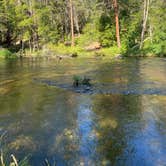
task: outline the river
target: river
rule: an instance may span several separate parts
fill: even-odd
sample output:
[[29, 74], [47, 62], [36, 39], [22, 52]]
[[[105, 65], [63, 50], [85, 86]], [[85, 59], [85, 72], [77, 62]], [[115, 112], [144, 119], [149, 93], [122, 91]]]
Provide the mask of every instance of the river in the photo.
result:
[[[142, 58], [106, 59], [93, 59], [80, 59], [46, 60], [39, 59], [5, 60], [0, 60], [0, 135], [4, 134], [1, 144], [1, 148], [7, 148], [8, 153], [12, 153], [20, 160], [27, 156], [32, 166], [43, 166], [46, 160], [52, 165], [63, 166], [166, 166], [166, 59], [162, 58]], [[85, 76], [91, 79], [91, 89], [85, 90], [73, 88], [72, 85], [74, 74], [83, 77]]]

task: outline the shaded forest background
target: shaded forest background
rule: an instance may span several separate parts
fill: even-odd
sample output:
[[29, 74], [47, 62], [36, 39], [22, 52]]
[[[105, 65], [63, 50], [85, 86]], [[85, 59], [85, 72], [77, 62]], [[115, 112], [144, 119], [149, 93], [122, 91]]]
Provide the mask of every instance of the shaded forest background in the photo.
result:
[[[123, 53], [134, 54], [142, 52], [142, 53], [152, 55], [166, 55], [166, 0], [85, 0], [0, 0], [0, 46], [8, 49], [14, 52], [18, 52], [20, 50], [27, 50], [31, 53], [42, 49], [46, 47], [63, 46], [72, 45], [79, 49], [84, 48], [94, 42], [99, 42], [103, 48], [111, 48], [114, 50], [119, 50]], [[117, 45], [117, 32], [116, 21], [115, 17], [117, 13], [119, 26], [118, 26], [120, 45]], [[117, 2], [117, 8], [115, 5]]]

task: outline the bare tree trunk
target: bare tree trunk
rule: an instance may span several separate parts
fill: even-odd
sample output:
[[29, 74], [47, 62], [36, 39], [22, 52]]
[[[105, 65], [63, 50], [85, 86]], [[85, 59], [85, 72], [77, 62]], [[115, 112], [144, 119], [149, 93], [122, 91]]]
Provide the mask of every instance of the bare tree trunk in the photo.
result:
[[73, 14], [73, 9], [72, 0], [69, 0], [70, 4], [70, 15], [71, 29], [71, 46], [74, 46], [75, 42], [74, 44], [74, 27]]
[[[19, 36], [20, 44], [21, 52], [20, 53], [20, 57], [22, 57], [24, 53], [24, 43], [23, 34], [23, 30], [21, 30], [20, 37]], [[19, 0], [17, 0], [17, 4], [20, 8], [21, 6], [21, 1]], [[23, 16], [23, 9], [21, 9], [21, 13]]]
[[119, 26], [119, 21], [118, 8], [117, 0], [113, 0], [114, 6], [115, 15], [116, 29], [116, 35], [117, 41], [117, 45], [120, 49], [121, 45], [120, 37]]
[[140, 49], [142, 49], [144, 40], [144, 37], [146, 29], [148, 17], [149, 9], [150, 0], [144, 0], [144, 9], [143, 22], [141, 36]]

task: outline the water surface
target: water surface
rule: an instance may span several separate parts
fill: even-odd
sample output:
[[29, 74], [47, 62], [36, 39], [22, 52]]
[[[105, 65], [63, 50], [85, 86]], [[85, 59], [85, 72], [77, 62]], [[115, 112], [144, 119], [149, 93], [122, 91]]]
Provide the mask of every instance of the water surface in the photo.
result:
[[[28, 156], [32, 166], [44, 165], [45, 158], [53, 165], [64, 166], [138, 166], [164, 166], [166, 163], [166, 60], [162, 58], [128, 58], [119, 60], [84, 59], [64, 60], [60, 61], [54, 60], [30, 60], [0, 61], [0, 134], [6, 133], [3, 139], [2, 145], [4, 146], [20, 160]], [[91, 78], [92, 87], [92, 91], [88, 91], [76, 90], [72, 87], [73, 75], [86, 76]]]

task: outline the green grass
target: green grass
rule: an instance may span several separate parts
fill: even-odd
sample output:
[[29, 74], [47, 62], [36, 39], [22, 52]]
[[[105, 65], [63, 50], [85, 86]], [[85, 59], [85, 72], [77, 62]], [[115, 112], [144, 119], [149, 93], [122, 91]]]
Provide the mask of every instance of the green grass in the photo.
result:
[[16, 55], [11, 52], [7, 49], [3, 48], [0, 48], [0, 58], [16, 58]]
[[5, 147], [3, 144], [6, 134], [6, 132], [5, 132], [1, 135], [0, 136], [0, 166], [30, 166], [28, 162], [28, 157], [26, 157], [20, 161], [19, 162], [13, 154], [12, 153], [11, 155], [8, 149], [6, 145]]
[[98, 50], [90, 51], [86, 51], [85, 48], [84, 48], [80, 46], [76, 46], [72, 47], [63, 45], [64, 44], [54, 45], [51, 44], [47, 45], [48, 50], [52, 51], [55, 55], [68, 55], [76, 53], [78, 54], [78, 57], [84, 58], [89, 57], [87, 58], [92, 57], [99, 57], [97, 56], [106, 57], [113, 57], [118, 54], [121, 54], [122, 50], [116, 47], [104, 48], [102, 48]]

